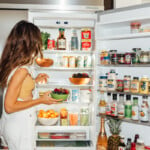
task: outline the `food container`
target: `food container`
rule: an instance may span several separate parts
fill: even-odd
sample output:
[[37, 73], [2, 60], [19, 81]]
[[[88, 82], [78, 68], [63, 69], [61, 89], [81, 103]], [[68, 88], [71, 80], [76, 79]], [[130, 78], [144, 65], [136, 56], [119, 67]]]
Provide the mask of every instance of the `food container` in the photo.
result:
[[141, 23], [139, 22], [132, 22], [130, 25], [131, 29], [131, 33], [139, 33], [141, 25]]
[[131, 84], [131, 76], [129, 75], [125, 75], [124, 78], [124, 92], [130, 92]]
[[37, 58], [36, 61], [37, 65], [39, 65], [41, 67], [49, 67], [53, 65], [54, 61], [52, 59], [46, 58]]
[[100, 55], [100, 64], [105, 65], [110, 64], [110, 55], [108, 51], [104, 50], [103, 49]]
[[111, 50], [109, 51], [110, 55], [110, 63], [115, 65], [115, 63], [116, 65], [118, 61], [117, 60], [117, 50]]
[[145, 64], [149, 63], [149, 52], [143, 51], [142, 51], [140, 55], [140, 63]]
[[82, 56], [78, 56], [77, 58], [77, 62], [76, 63], [78, 68], [84, 68], [84, 57]]
[[132, 51], [133, 49], [133, 53], [134, 51], [136, 55], [134, 61], [131, 62], [134, 62], [134, 64], [138, 64], [140, 62], [140, 58], [141, 48], [133, 48]]
[[70, 82], [73, 84], [77, 85], [81, 85], [88, 84], [90, 82], [91, 78], [69, 78]]
[[63, 108], [62, 108], [60, 112], [60, 125], [63, 126], [67, 126], [68, 124], [68, 113], [67, 109]]
[[126, 56], [123, 54], [117, 54], [117, 58], [118, 64], [124, 64], [125, 62], [124, 57]]
[[148, 94], [149, 88], [148, 90], [149, 86], [149, 80], [147, 76], [145, 75], [141, 78], [140, 83], [140, 93], [143, 94]]
[[69, 125], [74, 126], [78, 125], [78, 112], [69, 112]]
[[69, 59], [69, 67], [71, 68], [75, 68], [76, 66], [76, 57], [74, 56], [70, 56]]
[[138, 77], [133, 77], [133, 80], [131, 82], [131, 93], [138, 93], [139, 91], [140, 84], [139, 79]]
[[100, 76], [99, 79], [99, 83], [100, 91], [107, 91], [107, 76]]
[[123, 82], [124, 84], [123, 80], [117, 80], [117, 86], [116, 90], [119, 92], [123, 92]]
[[70, 57], [66, 56], [63, 56], [62, 59], [62, 67], [67, 68], [69, 67], [69, 59], [68, 58]]
[[91, 56], [84, 56], [84, 66], [85, 68], [89, 68], [92, 67], [92, 61]]
[[55, 40], [53, 39], [48, 39], [47, 42], [47, 49], [50, 50], [54, 50], [55, 48]]
[[80, 125], [83, 126], [88, 126], [89, 124], [89, 108], [87, 107], [83, 107], [82, 109], [81, 107], [80, 114]]
[[79, 90], [77, 89], [72, 89], [72, 102], [78, 102], [79, 100]]
[[127, 52], [126, 54], [125, 52], [125, 64], [131, 64], [132, 59], [131, 58], [131, 53]]

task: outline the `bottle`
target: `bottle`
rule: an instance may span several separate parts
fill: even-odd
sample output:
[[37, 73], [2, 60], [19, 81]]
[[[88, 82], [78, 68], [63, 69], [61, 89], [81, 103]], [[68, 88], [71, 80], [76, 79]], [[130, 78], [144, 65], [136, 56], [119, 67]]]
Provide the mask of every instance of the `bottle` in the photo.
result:
[[119, 96], [118, 109], [118, 118], [124, 118], [124, 94], [120, 94]]
[[141, 78], [140, 83], [140, 93], [143, 94], [148, 94], [149, 88], [148, 90], [149, 86], [149, 80], [147, 76], [145, 75]]
[[134, 140], [135, 145], [136, 144], [138, 139], [139, 139], [139, 134], [136, 134]]
[[97, 143], [97, 150], [107, 150], [107, 136], [105, 130], [105, 121], [104, 117], [101, 117], [101, 123], [100, 132], [98, 136]]
[[138, 138], [136, 146], [136, 150], [145, 150], [144, 145], [144, 144], [143, 140], [139, 139]]
[[132, 120], [138, 121], [139, 119], [139, 110], [138, 101], [138, 97], [133, 97], [133, 101], [132, 112]]
[[131, 143], [131, 150], [136, 150], [136, 144], [135, 143]]
[[148, 100], [148, 96], [146, 96], [144, 95], [142, 99], [142, 103], [140, 113], [140, 120], [143, 122], [148, 122], [149, 120], [149, 112], [148, 114], [149, 109]]
[[106, 115], [111, 115], [111, 93], [107, 93], [107, 98], [106, 111]]
[[72, 30], [71, 44], [71, 50], [78, 50], [78, 39], [77, 34], [75, 29]]
[[57, 49], [60, 50], [66, 50], [66, 39], [64, 35], [65, 28], [64, 30], [64, 28], [59, 28], [59, 37], [57, 39]]
[[128, 138], [127, 141], [126, 150], [130, 150], [131, 148], [131, 138]]
[[106, 103], [104, 95], [104, 92], [99, 92], [101, 93], [100, 97], [101, 95], [99, 106], [99, 111], [100, 109], [99, 113], [102, 115], [105, 115], [106, 113]]
[[111, 104], [111, 116], [115, 116], [116, 118], [117, 114], [117, 94], [113, 94], [113, 100]]
[[124, 137], [121, 137], [120, 140], [120, 142], [118, 146], [118, 150], [125, 150], [126, 146], [124, 142]]
[[126, 99], [125, 108], [125, 118], [127, 119], [131, 119], [132, 117], [132, 106], [131, 99], [131, 95], [126, 95]]
[[139, 79], [138, 77], [133, 77], [133, 80], [131, 82], [131, 93], [138, 93], [139, 91], [140, 84]]

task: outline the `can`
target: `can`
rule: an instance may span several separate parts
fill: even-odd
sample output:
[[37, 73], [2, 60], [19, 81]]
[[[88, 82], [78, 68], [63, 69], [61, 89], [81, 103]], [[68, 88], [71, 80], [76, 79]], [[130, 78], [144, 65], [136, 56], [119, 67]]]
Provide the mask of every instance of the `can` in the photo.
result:
[[68, 56], [63, 56], [62, 62], [62, 66], [66, 68], [68, 68]]
[[69, 67], [71, 68], [75, 68], [76, 66], [76, 57], [74, 56], [70, 56], [69, 59]]
[[47, 49], [52, 50], [56, 49], [55, 48], [55, 40], [54, 39], [50, 40], [52, 39], [48, 39], [47, 42]]
[[78, 56], [77, 59], [77, 67], [80, 68], [84, 68], [84, 60], [83, 56]]
[[92, 61], [90, 56], [84, 56], [84, 67], [86, 68], [90, 68], [92, 65]]
[[77, 89], [72, 89], [72, 102], [78, 102], [79, 100], [79, 90]]

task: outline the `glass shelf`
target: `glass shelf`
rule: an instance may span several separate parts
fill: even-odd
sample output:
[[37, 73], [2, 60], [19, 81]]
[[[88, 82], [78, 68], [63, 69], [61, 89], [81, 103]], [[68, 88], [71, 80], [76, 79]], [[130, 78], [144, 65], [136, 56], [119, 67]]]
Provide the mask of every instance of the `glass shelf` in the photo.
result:
[[115, 117], [107, 115], [101, 115], [99, 114], [96, 116], [101, 117], [105, 117], [107, 119], [113, 118], [114, 119], [120, 120], [124, 122], [135, 124], [139, 125], [150, 126], [150, 122], [146, 122], [136, 121], [130, 119], [122, 118]]
[[150, 67], [150, 64], [128, 64], [130, 65], [126, 64], [122, 64], [110, 65], [104, 65], [98, 64], [98, 66], [103, 67]]
[[93, 54], [96, 52], [94, 51], [88, 51], [74, 50], [75, 51], [67, 50], [43, 50], [43, 52], [42, 50], [43, 54], [62, 54], [66, 53], [73, 54]]
[[[106, 93], [118, 94], [131, 95], [144, 96], [144, 95], [149, 96], [150, 96], [150, 94], [146, 94], [134, 93], [128, 92], [124, 92], [110, 91], [102, 91]], [[100, 90], [97, 91], [102, 92]]]

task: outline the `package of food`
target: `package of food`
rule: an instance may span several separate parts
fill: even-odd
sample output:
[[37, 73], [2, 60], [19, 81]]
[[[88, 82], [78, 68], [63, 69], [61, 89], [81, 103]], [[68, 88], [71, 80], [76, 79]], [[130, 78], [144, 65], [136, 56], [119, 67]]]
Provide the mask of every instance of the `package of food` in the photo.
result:
[[82, 30], [81, 28], [81, 50], [90, 51], [92, 46], [91, 32], [91, 29], [87, 28], [83, 28]]
[[49, 139], [50, 135], [50, 133], [38, 133], [38, 138], [43, 139]]

